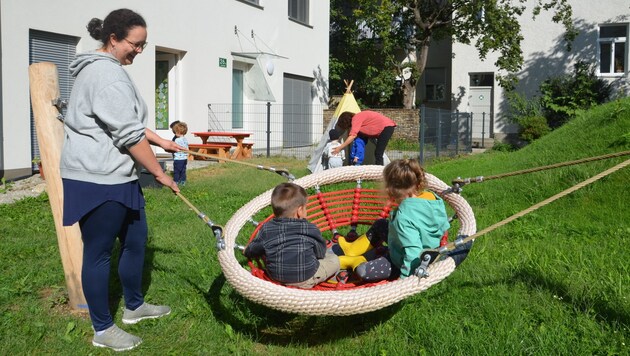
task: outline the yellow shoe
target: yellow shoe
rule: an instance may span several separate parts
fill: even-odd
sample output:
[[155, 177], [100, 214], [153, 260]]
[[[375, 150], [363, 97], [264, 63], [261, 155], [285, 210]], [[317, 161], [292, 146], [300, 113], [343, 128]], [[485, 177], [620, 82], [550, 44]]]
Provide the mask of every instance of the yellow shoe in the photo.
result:
[[352, 242], [348, 242], [343, 236], [339, 236], [338, 241], [339, 246], [341, 247], [343, 251], [345, 256], [349, 256], [353, 257], [362, 255], [373, 248], [369, 240], [366, 235], [362, 235]]
[[342, 270], [349, 270], [349, 269], [353, 270], [359, 265], [367, 261], [365, 257], [363, 256], [339, 256], [340, 268]]

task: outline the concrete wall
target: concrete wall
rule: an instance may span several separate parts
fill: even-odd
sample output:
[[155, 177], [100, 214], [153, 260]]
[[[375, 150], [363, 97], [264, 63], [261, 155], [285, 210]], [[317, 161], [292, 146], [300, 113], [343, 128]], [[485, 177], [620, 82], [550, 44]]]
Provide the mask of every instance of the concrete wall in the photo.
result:
[[[288, 19], [288, 1], [261, 0], [258, 7], [236, 0], [189, 0], [185, 1], [153, 0], [138, 0], [134, 1], [112, 0], [105, 2], [78, 0], [1, 0], [0, 5], [0, 34], [1, 72], [0, 131], [2, 135], [0, 170], [8, 177], [30, 170], [31, 162], [28, 74], [29, 54], [29, 29], [33, 29], [78, 37], [77, 53], [99, 48], [100, 43], [90, 38], [85, 26], [92, 17], [104, 18], [113, 9], [127, 7], [140, 13], [148, 23], [148, 46], [127, 69], [141, 91], [151, 113], [155, 112], [155, 61], [157, 51], [178, 53], [180, 60], [175, 69], [179, 81], [170, 89], [179, 100], [170, 118], [186, 121], [189, 125], [189, 131], [204, 131], [208, 129], [208, 103], [231, 103], [233, 52], [273, 52], [287, 58], [272, 59], [275, 66], [274, 75], [265, 75], [277, 103], [282, 103], [283, 77], [285, 73], [313, 79], [313, 103], [327, 102], [329, 1], [310, 1], [310, 20], [307, 26]], [[170, 138], [173, 134], [168, 130], [158, 130], [161, 136]], [[219, 58], [227, 58], [227, 68], [219, 67]], [[251, 129], [245, 117], [243, 131]], [[154, 128], [154, 117], [149, 117], [150, 127]], [[232, 124], [226, 121], [223, 126], [229, 130]], [[321, 119], [312, 124], [321, 126]], [[320, 137], [314, 134], [313, 142]], [[247, 99], [245, 104], [255, 102]]]

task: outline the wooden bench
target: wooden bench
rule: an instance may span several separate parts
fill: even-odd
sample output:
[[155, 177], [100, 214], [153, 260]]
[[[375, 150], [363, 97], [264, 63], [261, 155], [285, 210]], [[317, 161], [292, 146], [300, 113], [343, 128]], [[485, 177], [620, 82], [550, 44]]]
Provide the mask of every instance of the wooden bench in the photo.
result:
[[[245, 158], [251, 158], [252, 156], [252, 148], [254, 143], [247, 143], [243, 142], [241, 143], [242, 151], [241, 155]], [[227, 144], [232, 146], [233, 147], [237, 147], [239, 143], [233, 142], [220, 142], [216, 141], [218, 142], [207, 142], [207, 144], [211, 144], [222, 145]]]
[[[220, 158], [230, 158], [230, 150], [233, 146], [229, 143], [207, 143], [203, 144], [189, 144], [189, 150], [203, 154], [214, 155]], [[199, 156], [193, 154], [189, 154], [188, 157], [189, 160], [205, 160], [210, 159], [205, 157]]]

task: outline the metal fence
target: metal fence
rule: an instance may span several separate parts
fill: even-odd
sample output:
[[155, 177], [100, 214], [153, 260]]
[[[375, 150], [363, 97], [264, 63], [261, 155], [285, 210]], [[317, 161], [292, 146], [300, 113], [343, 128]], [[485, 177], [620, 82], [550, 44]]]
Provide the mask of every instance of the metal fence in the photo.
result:
[[[239, 105], [212, 103], [208, 105], [208, 131], [243, 131], [253, 133], [246, 142], [252, 142], [254, 155], [295, 157], [301, 159], [310, 158], [315, 148], [322, 138], [326, 129], [327, 120], [333, 115], [334, 109], [330, 109], [325, 105], [292, 105], [268, 103]], [[423, 106], [418, 111], [418, 115], [414, 119], [398, 129], [385, 153], [390, 159], [409, 158], [419, 158], [422, 162], [440, 156], [450, 156], [470, 152], [472, 148], [472, 115], [440, 109], [427, 108]]]
[[419, 111], [420, 115], [419, 140], [419, 158], [422, 163], [427, 159], [443, 156], [452, 156], [464, 153], [468, 153], [472, 151], [473, 116], [472, 113], [461, 113], [458, 111], [453, 111], [422, 106]]

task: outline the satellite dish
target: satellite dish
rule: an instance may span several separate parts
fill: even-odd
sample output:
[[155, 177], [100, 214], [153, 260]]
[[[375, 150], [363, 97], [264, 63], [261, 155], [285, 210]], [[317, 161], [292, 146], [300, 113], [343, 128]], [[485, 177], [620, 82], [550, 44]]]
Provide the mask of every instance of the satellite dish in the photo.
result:
[[402, 76], [404, 80], [409, 80], [411, 78], [412, 74], [412, 72], [410, 68], [406, 67], [407, 68], [404, 68], [402, 72]]

